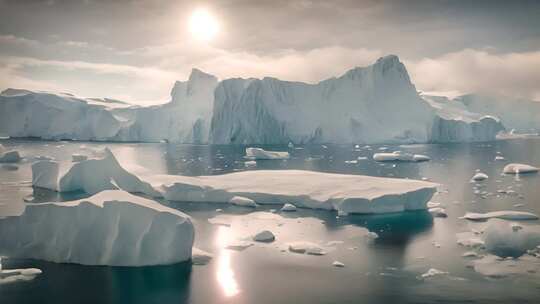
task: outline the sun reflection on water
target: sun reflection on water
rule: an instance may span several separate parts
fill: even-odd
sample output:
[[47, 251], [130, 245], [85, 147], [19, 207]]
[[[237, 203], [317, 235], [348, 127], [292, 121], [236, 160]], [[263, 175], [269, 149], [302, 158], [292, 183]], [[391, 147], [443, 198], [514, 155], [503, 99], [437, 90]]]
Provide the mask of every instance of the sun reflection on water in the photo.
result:
[[234, 272], [231, 266], [231, 254], [230, 250], [226, 249], [227, 244], [230, 238], [230, 229], [227, 227], [220, 226], [216, 234], [216, 242], [220, 249], [219, 255], [217, 261], [217, 268], [216, 277], [218, 282], [221, 286], [224, 292], [225, 296], [230, 297], [237, 295], [240, 292], [237, 281], [236, 281]]

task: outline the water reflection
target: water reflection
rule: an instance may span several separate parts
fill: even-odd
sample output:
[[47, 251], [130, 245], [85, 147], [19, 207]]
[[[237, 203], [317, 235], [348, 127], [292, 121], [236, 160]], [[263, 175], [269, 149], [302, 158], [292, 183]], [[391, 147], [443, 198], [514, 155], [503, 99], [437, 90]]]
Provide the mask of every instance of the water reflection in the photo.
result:
[[219, 248], [219, 255], [216, 262], [217, 262], [216, 278], [224, 293], [226, 297], [231, 297], [236, 295], [240, 292], [237, 281], [236, 281], [234, 272], [231, 265], [231, 251], [225, 248], [230, 241], [230, 228], [222, 226], [219, 226], [215, 238], [216, 244]]

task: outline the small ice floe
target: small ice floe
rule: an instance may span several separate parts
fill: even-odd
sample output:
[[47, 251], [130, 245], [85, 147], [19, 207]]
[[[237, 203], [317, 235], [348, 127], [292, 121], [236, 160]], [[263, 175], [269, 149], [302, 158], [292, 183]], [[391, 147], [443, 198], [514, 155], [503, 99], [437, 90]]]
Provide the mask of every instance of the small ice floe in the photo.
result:
[[457, 240], [457, 244], [469, 248], [477, 249], [475, 248], [483, 248], [485, 245], [485, 243], [476, 233], [472, 232], [462, 232], [456, 234]]
[[506, 174], [514, 174], [533, 173], [537, 173], [540, 169], [536, 167], [530, 165], [524, 164], [514, 163], [513, 163], [506, 165], [503, 169], [503, 173]]
[[291, 142], [288, 143], [288, 148], [292, 149], [293, 147], [294, 149], [294, 144]]
[[0, 285], [18, 282], [21, 281], [30, 281], [34, 279], [34, 278], [42, 273], [42, 270], [36, 268], [14, 269], [3, 269], [2, 264], [2, 259], [0, 256]]
[[357, 157], [358, 162], [359, 161], [362, 160], [366, 160], [369, 158], [362, 156], [361, 156]]
[[496, 156], [495, 156], [494, 160], [497, 161], [504, 161], [506, 160], [505, 157], [501, 156], [502, 155], [498, 155]]
[[228, 244], [225, 248], [227, 249], [239, 251], [242, 251], [254, 245], [253, 244], [253, 243], [245, 241], [241, 241], [235, 241]]
[[524, 228], [523, 227], [523, 226], [520, 225], [516, 223], [511, 223], [511, 225], [510, 225], [512, 229], [512, 231], [516, 232]]
[[357, 164], [358, 162], [358, 160], [346, 160], [345, 163], [348, 164]]
[[523, 203], [517, 203], [513, 205], [513, 207], [518, 208], [525, 206]]
[[441, 203], [429, 201], [427, 204], [427, 208], [432, 208], [441, 207]]
[[271, 231], [267, 230], [263, 230], [255, 235], [254, 237], [253, 235], [253, 240], [259, 242], [272, 242], [275, 240], [275, 236]]
[[488, 179], [488, 175], [484, 173], [480, 172], [477, 172], [471, 179], [471, 181], [481, 181], [486, 180]]
[[448, 272], [442, 271], [434, 268], [430, 268], [427, 272], [423, 273], [420, 277], [423, 279], [428, 279], [434, 277], [440, 276], [447, 275], [450, 273]]
[[538, 215], [528, 212], [516, 211], [512, 211], [506, 210], [504, 211], [497, 211], [484, 213], [480, 213], [468, 212], [461, 218], [471, 220], [485, 220], [493, 218], [497, 218], [507, 220], [538, 220]]
[[289, 152], [267, 151], [261, 148], [246, 148], [245, 153], [246, 151], [246, 158], [257, 160], [257, 159], [262, 160], [287, 159], [289, 158]]
[[257, 162], [253, 160], [249, 161], [244, 162], [244, 166], [249, 168], [250, 167], [255, 167], [257, 166]]
[[257, 204], [252, 200], [248, 198], [239, 196], [234, 196], [229, 200], [229, 204], [230, 203], [237, 206], [246, 207], [257, 207]]
[[436, 208], [430, 208], [428, 209], [429, 213], [431, 213], [433, 217], [437, 217], [446, 218], [447, 216], [446, 210], [444, 208], [438, 207], [434, 207]]
[[297, 242], [289, 243], [288, 246], [289, 251], [295, 253], [313, 255], [325, 255], [326, 253], [322, 247], [314, 243], [304, 241], [301, 241]]
[[341, 268], [345, 267], [345, 264], [339, 261], [335, 261], [331, 264], [335, 267]]
[[393, 151], [395, 152], [387, 153], [375, 153], [373, 156], [373, 160], [380, 162], [394, 161], [411, 162], [418, 162], [429, 161], [430, 159], [429, 157], [424, 155], [418, 154], [404, 153], [400, 151]]
[[326, 246], [331, 247], [338, 245], [340, 245], [344, 243], [343, 241], [331, 241], [327, 242]]
[[209, 263], [212, 259], [213, 255], [203, 250], [193, 247], [192, 250], [192, 258], [191, 260], [193, 265], [205, 265]]
[[72, 162], [79, 162], [84, 161], [88, 159], [87, 155], [79, 154], [72, 154]]
[[477, 252], [473, 251], [468, 251], [464, 253], [463, 252], [462, 257], [469, 258], [474, 258], [479, 257], [479, 254]]
[[433, 241], [432, 244], [435, 248], [440, 248], [441, 246], [441, 244], [435, 241]]
[[375, 241], [375, 240], [380, 237], [379, 236], [376, 232], [370, 232], [372, 231], [368, 232], [367, 232], [365, 236], [364, 236], [367, 242], [371, 242], [370, 243]]
[[280, 211], [285, 212], [292, 212], [297, 211], [297, 207], [294, 205], [289, 203], [285, 203], [287, 204], [284, 204], [282, 208], [281, 207]]

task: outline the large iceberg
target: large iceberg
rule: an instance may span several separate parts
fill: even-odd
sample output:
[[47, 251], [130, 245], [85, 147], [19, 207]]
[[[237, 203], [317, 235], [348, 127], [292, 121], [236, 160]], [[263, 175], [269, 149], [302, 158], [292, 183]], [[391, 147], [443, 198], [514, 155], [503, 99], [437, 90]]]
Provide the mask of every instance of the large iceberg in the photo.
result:
[[187, 82], [176, 82], [171, 94], [171, 101], [165, 104], [142, 107], [128, 104], [119, 101], [106, 99], [79, 98], [70, 94], [8, 89], [0, 94], [0, 133], [12, 137], [35, 137], [45, 139], [57, 139], [108, 141], [130, 141], [153, 142], [166, 141], [188, 143], [207, 143], [213, 105], [213, 93], [218, 81], [215, 77], [194, 68]]
[[28, 204], [22, 216], [0, 219], [0, 255], [6, 255], [10, 257], [39, 259], [53, 262], [74, 263], [88, 265], [138, 266], [170, 264], [190, 260], [194, 238], [194, 230], [190, 217], [181, 212], [164, 206], [148, 199], [135, 196], [123, 191], [112, 190], [101, 192], [89, 198], [69, 202], [57, 203]]
[[0, 133], [13, 137], [36, 137], [46, 139], [58, 139], [154, 142], [163, 141], [186, 143], [241, 143], [278, 144], [319, 142], [330, 143], [396, 143], [466, 141], [482, 141], [495, 139], [496, 133], [502, 128], [498, 119], [488, 116], [476, 115], [463, 106], [459, 108], [450, 103], [442, 103], [430, 98], [421, 98], [411, 81], [405, 67], [395, 55], [379, 58], [372, 66], [354, 68], [337, 78], [331, 78], [315, 84], [285, 81], [267, 77], [262, 79], [228, 79], [218, 82], [217, 78], [194, 68], [187, 82], [176, 82], [171, 93], [171, 102], [150, 106], [136, 106], [109, 99], [78, 98], [72, 95], [9, 89], [0, 94]]
[[220, 175], [195, 177], [171, 175], [155, 175], [145, 172], [138, 176], [123, 168], [110, 151], [106, 149], [104, 158], [84, 160], [74, 163], [61, 164], [51, 161], [41, 161], [32, 165], [33, 185], [62, 192], [81, 191], [96, 193], [103, 190], [120, 189], [135, 193], [142, 193], [154, 197], [162, 197], [172, 201], [230, 203], [233, 198], [253, 201], [258, 204], [281, 204], [290, 203], [300, 207], [331, 210], [335, 210], [345, 213], [381, 213], [423, 209], [436, 190], [437, 184], [429, 182], [405, 179], [373, 177], [369, 176], [337, 174], [298, 170], [263, 170], [239, 172]]

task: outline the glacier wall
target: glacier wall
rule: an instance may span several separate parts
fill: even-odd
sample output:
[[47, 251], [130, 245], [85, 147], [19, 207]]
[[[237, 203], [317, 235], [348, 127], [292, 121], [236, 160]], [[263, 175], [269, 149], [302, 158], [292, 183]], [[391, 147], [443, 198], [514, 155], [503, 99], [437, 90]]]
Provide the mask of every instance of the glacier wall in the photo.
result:
[[[479, 101], [454, 101], [438, 99], [434, 96], [420, 96], [411, 81], [405, 67], [396, 56], [390, 55], [377, 60], [373, 65], [351, 69], [340, 77], [327, 79], [315, 84], [285, 81], [268, 77], [261, 79], [227, 79], [220, 82], [215, 77], [194, 68], [187, 81], [175, 83], [169, 103], [142, 107], [107, 99], [78, 98], [72, 95], [9, 89], [0, 94], [0, 134], [15, 137], [36, 137], [44, 139], [64, 139], [101, 141], [168, 142], [204, 144], [208, 143], [225, 144], [342, 143], [408, 143], [482, 141], [493, 140], [506, 123], [519, 129], [537, 128], [537, 114], [524, 113], [509, 115], [504, 107], [492, 113], [481, 107]], [[501, 122], [493, 115], [506, 117]]]

